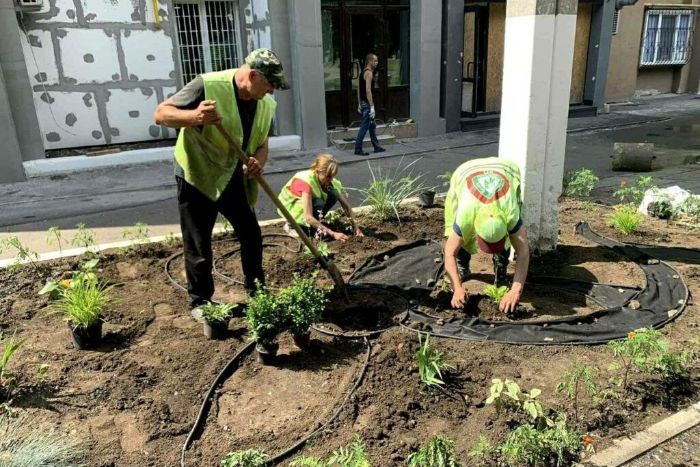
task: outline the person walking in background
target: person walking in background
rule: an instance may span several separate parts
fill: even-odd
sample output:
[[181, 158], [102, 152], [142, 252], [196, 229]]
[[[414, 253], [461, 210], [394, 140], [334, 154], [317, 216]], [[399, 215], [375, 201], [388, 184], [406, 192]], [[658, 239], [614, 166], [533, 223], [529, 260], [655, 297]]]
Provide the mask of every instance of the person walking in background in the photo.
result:
[[365, 68], [359, 77], [358, 90], [358, 111], [362, 116], [361, 124], [357, 136], [355, 143], [354, 155], [370, 155], [363, 150], [363, 141], [366, 133], [369, 130], [371, 140], [375, 153], [380, 153], [386, 150], [380, 146], [376, 136], [375, 109], [372, 88], [374, 80], [374, 73], [378, 63], [378, 58], [375, 54], [371, 53], [365, 57]]

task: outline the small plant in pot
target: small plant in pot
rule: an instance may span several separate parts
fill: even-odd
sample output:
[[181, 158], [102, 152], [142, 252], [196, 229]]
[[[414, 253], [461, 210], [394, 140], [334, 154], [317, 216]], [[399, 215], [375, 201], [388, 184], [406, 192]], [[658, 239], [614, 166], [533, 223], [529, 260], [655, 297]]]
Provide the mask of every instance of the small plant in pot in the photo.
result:
[[302, 279], [297, 275], [294, 279], [292, 285], [282, 290], [279, 296], [279, 306], [281, 310], [288, 318], [288, 322], [295, 344], [302, 349], [308, 349], [310, 342], [310, 327], [319, 320], [327, 302], [326, 291], [316, 285], [317, 271], [308, 278]]
[[109, 300], [107, 293], [110, 287], [103, 283], [96, 280], [75, 281], [71, 287], [62, 291], [60, 298], [52, 305], [56, 311], [64, 314], [72, 334], [74, 347], [78, 349], [86, 349], [93, 348], [100, 342], [102, 335], [102, 314]]
[[428, 188], [420, 193], [419, 198], [419, 202], [421, 206], [425, 208], [433, 206], [436, 192], [433, 188]]
[[276, 296], [268, 290], [258, 284], [257, 294], [249, 300], [245, 319], [257, 344], [256, 349], [259, 361], [264, 364], [271, 364], [274, 360], [278, 349], [278, 345], [275, 341], [277, 335], [283, 330], [284, 318]]
[[202, 319], [203, 319], [203, 330], [208, 339], [220, 339], [224, 338], [228, 329], [228, 324], [232, 315], [232, 311], [237, 305], [208, 302], [200, 307]]

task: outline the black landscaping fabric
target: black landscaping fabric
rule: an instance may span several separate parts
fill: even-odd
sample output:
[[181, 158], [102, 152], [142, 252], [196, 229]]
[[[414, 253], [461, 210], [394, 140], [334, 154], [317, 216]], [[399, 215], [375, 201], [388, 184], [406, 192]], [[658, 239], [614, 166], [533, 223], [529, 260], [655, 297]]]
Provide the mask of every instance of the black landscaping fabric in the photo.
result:
[[[411, 308], [404, 323], [412, 328], [438, 336], [467, 340], [536, 345], [573, 344], [599, 344], [626, 337], [629, 331], [646, 327], [659, 328], [676, 317], [684, 310], [688, 297], [688, 289], [676, 271], [668, 265], [651, 256], [648, 250], [610, 240], [593, 232], [587, 223], [578, 223], [576, 233], [638, 264], [645, 274], [646, 284], [643, 290], [628, 287], [585, 282], [557, 277], [534, 277], [530, 282], [551, 285], [553, 289], [563, 289], [584, 294], [607, 309], [583, 317], [575, 316], [537, 322], [519, 322], [491, 321], [478, 318], [436, 318]], [[423, 240], [395, 248], [368, 260], [351, 276], [350, 283], [389, 287], [414, 298], [426, 297], [432, 290], [435, 283], [443, 271], [440, 246], [434, 242]], [[628, 306], [631, 300], [639, 301], [639, 309], [633, 309]]]

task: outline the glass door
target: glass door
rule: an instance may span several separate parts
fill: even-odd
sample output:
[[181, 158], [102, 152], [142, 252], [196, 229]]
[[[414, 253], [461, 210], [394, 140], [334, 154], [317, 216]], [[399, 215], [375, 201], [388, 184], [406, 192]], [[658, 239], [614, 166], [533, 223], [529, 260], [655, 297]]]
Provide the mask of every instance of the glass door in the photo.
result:
[[462, 80], [462, 102], [461, 106], [462, 116], [469, 117], [476, 117], [477, 112], [485, 111], [485, 97], [486, 91], [485, 87], [488, 29], [488, 7], [478, 6], [465, 6], [464, 15], [463, 75]]
[[349, 62], [347, 73], [347, 88], [350, 92], [346, 96], [347, 114], [349, 118], [349, 126], [359, 126], [361, 117], [357, 110], [360, 79], [365, 68], [365, 59], [368, 53], [372, 53], [378, 56], [379, 62], [377, 69], [375, 69], [372, 87], [372, 96], [377, 118], [384, 120], [385, 116], [384, 96], [386, 96], [386, 68], [387, 58], [382, 44], [381, 32], [383, 23], [380, 12], [352, 11], [348, 16], [348, 25], [349, 37], [347, 54]]

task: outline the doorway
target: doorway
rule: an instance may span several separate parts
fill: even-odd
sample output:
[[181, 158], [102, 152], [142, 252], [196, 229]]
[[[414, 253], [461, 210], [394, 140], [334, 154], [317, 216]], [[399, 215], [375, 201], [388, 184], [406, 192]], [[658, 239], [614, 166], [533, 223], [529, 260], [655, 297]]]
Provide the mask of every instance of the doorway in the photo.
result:
[[466, 5], [464, 9], [464, 34], [462, 84], [462, 94], [461, 111], [462, 117], [476, 117], [478, 112], [484, 112], [486, 103], [486, 70], [488, 47], [488, 26], [489, 14], [488, 5]]

